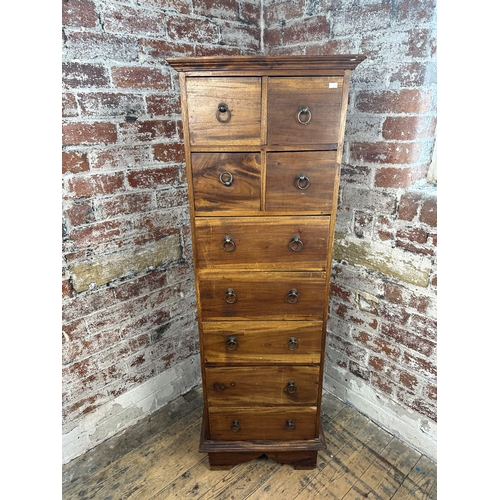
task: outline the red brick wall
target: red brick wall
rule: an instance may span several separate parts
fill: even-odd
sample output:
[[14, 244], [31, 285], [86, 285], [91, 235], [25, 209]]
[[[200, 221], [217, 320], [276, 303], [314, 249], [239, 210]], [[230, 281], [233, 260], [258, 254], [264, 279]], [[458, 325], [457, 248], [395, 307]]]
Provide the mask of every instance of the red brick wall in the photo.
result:
[[62, 277], [63, 323], [62, 350], [63, 372], [63, 421], [67, 429], [115, 398], [197, 353], [198, 349], [190, 236], [177, 74], [165, 62], [165, 57], [222, 54], [255, 54], [260, 44], [260, 2], [249, 0], [147, 0], [126, 2], [93, 0], [62, 0], [63, 39], [62, 79], [63, 83], [62, 117], [63, 213], [63, 262]]
[[373, 400], [393, 402], [409, 414], [416, 414], [421, 421], [436, 422], [436, 288], [437, 203], [436, 188], [426, 180], [434, 146], [436, 123], [436, 2], [431, 0], [358, 1], [346, 0], [266, 1], [264, 41], [266, 54], [289, 54], [364, 53], [368, 58], [352, 72], [337, 223], [337, 236], [330, 302], [332, 317], [329, 326], [326, 374], [326, 385], [341, 397], [352, 401], [369, 414], [375, 414]]

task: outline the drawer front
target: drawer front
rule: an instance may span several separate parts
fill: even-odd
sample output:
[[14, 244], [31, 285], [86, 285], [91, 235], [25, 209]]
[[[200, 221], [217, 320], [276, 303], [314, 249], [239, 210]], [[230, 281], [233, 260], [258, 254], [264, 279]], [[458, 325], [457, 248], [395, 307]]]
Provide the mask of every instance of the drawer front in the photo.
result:
[[191, 156], [192, 182], [194, 194], [194, 207], [196, 211], [207, 212], [220, 210], [243, 211], [260, 211], [261, 195], [261, 164], [260, 153], [193, 153]]
[[280, 408], [217, 408], [213, 407], [208, 410], [210, 439], [217, 440], [298, 440], [315, 438], [317, 407], [296, 408], [292, 407]]
[[186, 80], [188, 121], [190, 142], [192, 146], [203, 145], [259, 145], [261, 141], [261, 77], [223, 77], [219, 78], [201, 77], [187, 77]]
[[326, 144], [338, 144], [339, 137], [342, 103], [343, 79], [339, 77], [296, 77], [292, 78], [269, 78], [268, 89], [268, 144], [272, 145], [283, 144], [298, 144], [303, 145]]
[[303, 366], [281, 365], [283, 366], [235, 367], [205, 367], [205, 377], [207, 393], [208, 406], [268, 406], [291, 405], [316, 405], [318, 398], [320, 368], [316, 366]]
[[317, 364], [321, 361], [322, 329], [323, 323], [319, 321], [312, 322], [308, 321], [225, 321], [217, 322], [203, 322], [202, 327], [203, 354], [206, 363], [247, 364], [254, 363], [274, 363]]
[[311, 211], [323, 213], [331, 213], [336, 202], [335, 193], [338, 188], [338, 181], [341, 167], [336, 163], [336, 153], [332, 151], [325, 152], [289, 152], [269, 153], [267, 157], [266, 194], [265, 210], [302, 211]]
[[321, 272], [246, 272], [222, 272], [216, 273], [199, 273], [199, 289], [202, 320], [256, 320], [260, 319], [273, 320], [322, 320], [323, 316], [326, 288], [326, 274]]
[[330, 217], [326, 216], [309, 217], [222, 217], [218, 218], [198, 217], [195, 222], [198, 268], [216, 268], [246, 269], [253, 268], [319, 270], [325, 270], [327, 264]]

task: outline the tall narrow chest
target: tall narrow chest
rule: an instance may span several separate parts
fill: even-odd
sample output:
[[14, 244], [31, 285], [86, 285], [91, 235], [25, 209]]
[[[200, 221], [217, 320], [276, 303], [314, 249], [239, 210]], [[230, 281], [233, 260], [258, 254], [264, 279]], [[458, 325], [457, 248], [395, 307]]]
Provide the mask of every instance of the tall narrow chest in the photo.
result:
[[200, 451], [208, 453], [211, 469], [223, 469], [265, 454], [276, 461], [304, 469], [315, 468], [318, 450], [325, 448], [320, 416], [330, 273], [350, 73], [365, 57], [361, 55], [301, 56], [176, 58], [167, 60], [179, 73], [195, 272], [204, 406]]

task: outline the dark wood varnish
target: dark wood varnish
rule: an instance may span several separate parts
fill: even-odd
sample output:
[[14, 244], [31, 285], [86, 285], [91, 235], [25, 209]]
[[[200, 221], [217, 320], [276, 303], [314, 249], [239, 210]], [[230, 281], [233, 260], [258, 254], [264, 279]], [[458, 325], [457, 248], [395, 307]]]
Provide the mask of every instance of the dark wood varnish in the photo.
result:
[[330, 272], [350, 73], [365, 57], [358, 55], [303, 57], [298, 56], [182, 58], [167, 60], [179, 73], [195, 270], [204, 396], [204, 411], [200, 451], [208, 453], [212, 469], [226, 469], [264, 454], [276, 461], [291, 464], [298, 469], [315, 468], [318, 452], [326, 447], [320, 419]]
[[[191, 154], [192, 174], [192, 180], [194, 195], [194, 209], [199, 212], [208, 212], [226, 210], [234, 212], [241, 211], [259, 211], [261, 204], [261, 164], [260, 153], [236, 153], [195, 153]], [[221, 175], [223, 180], [227, 179], [232, 183], [228, 186], [221, 181]]]
[[309, 217], [305, 216], [287, 217], [196, 217], [195, 224], [198, 265], [200, 269], [208, 268], [231, 269], [289, 270], [294, 268], [308, 270], [326, 270], [327, 263], [330, 219], [328, 216], [318, 217]]
[[205, 364], [223, 364], [254, 365], [291, 364], [320, 364], [322, 349], [322, 321], [226, 321], [211, 321], [203, 322], [202, 327], [203, 332], [202, 337]]
[[[343, 78], [339, 77], [287, 77], [285, 78], [270, 78], [268, 89], [268, 143], [272, 145], [276, 144], [291, 143], [309, 144], [313, 146], [319, 144], [333, 144], [338, 142], [341, 114]], [[310, 122], [306, 125], [302, 125], [297, 119], [298, 111], [302, 106], [306, 106], [310, 112], [301, 119], [305, 121], [310, 118]]]
[[241, 440], [309, 440], [314, 438], [317, 407], [308, 407], [256, 408], [252, 407], [244, 408], [224, 408], [210, 407], [209, 411], [210, 423], [210, 435], [212, 439], [236, 441]]
[[221, 321], [230, 319], [249, 320], [255, 319], [303, 321], [313, 319], [322, 321], [324, 312], [324, 303], [323, 298], [326, 281], [326, 272], [245, 272], [238, 272], [200, 273], [198, 282], [202, 321]]
[[[260, 145], [261, 110], [261, 82], [259, 77], [249, 77], [243, 78], [237, 77], [207, 78], [191, 78], [187, 80], [188, 122], [189, 137], [191, 145]], [[220, 113], [217, 120], [217, 113], [219, 104], [226, 104], [228, 108], [228, 113]]]
[[285, 365], [271, 365], [258, 367], [244, 366], [207, 367], [205, 371], [206, 381], [206, 394], [209, 406], [236, 406], [267, 406], [316, 405], [318, 401], [319, 371], [319, 366]]
[[[337, 153], [332, 151], [312, 151], [302, 152], [272, 152], [267, 155], [266, 196], [266, 210], [270, 211], [275, 210], [303, 212], [310, 212], [331, 213], [337, 201], [332, 195], [338, 187], [338, 180], [340, 169], [340, 165], [336, 163]], [[298, 181], [297, 177], [301, 174], [307, 179], [303, 181]], [[299, 190], [297, 183], [303, 188]]]

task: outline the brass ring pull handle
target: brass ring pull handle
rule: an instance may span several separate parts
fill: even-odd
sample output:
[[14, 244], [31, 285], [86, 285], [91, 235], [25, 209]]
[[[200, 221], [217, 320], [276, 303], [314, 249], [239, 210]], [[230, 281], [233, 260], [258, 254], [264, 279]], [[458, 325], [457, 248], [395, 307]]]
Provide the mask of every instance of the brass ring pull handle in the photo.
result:
[[293, 351], [297, 350], [298, 348], [298, 343], [296, 338], [295, 337], [291, 337], [289, 340], [288, 345], [288, 350]]
[[230, 430], [233, 432], [239, 432], [240, 430], [239, 420], [233, 420], [232, 425], [231, 423]]
[[287, 297], [287, 302], [291, 304], [295, 304], [298, 302], [299, 298], [298, 293], [296, 289], [291, 289], [288, 294]]
[[235, 249], [235, 244], [231, 237], [232, 236], [226, 236], [222, 245], [223, 250], [224, 250], [227, 252], [233, 252]]
[[[217, 120], [222, 123], [228, 123], [231, 117], [231, 113], [226, 103], [220, 103], [217, 108], [216, 115]], [[226, 117], [225, 118], [224, 120], [221, 116], [221, 114]]]
[[229, 288], [228, 288], [226, 292], [225, 299], [228, 304], [233, 304], [237, 301], [237, 297], [233, 289]]
[[293, 420], [289, 419], [286, 423], [286, 430], [291, 432], [295, 430], [296, 428], [295, 424]]
[[289, 381], [286, 387], [285, 391], [289, 394], [294, 394], [297, 390], [297, 385], [296, 387], [293, 381]]
[[234, 351], [238, 349], [239, 345], [236, 340], [236, 337], [232, 336], [231, 335], [227, 341], [226, 346], [227, 350], [232, 351]]
[[298, 189], [303, 190], [307, 189], [310, 185], [310, 179], [306, 176], [303, 174], [298, 174], [296, 178], [296, 185]]
[[303, 243], [298, 235], [294, 235], [291, 240], [289, 246], [291, 250], [295, 252], [299, 252], [303, 247]]
[[233, 175], [229, 172], [226, 171], [221, 173], [219, 178], [221, 183], [226, 186], [228, 187], [232, 185], [233, 181]]
[[[307, 125], [311, 120], [312, 116], [311, 112], [307, 106], [301, 106], [297, 115], [297, 119], [299, 123], [303, 125]], [[307, 115], [307, 118], [304, 122], [301, 118], [301, 115], [305, 115], [303, 114]]]

